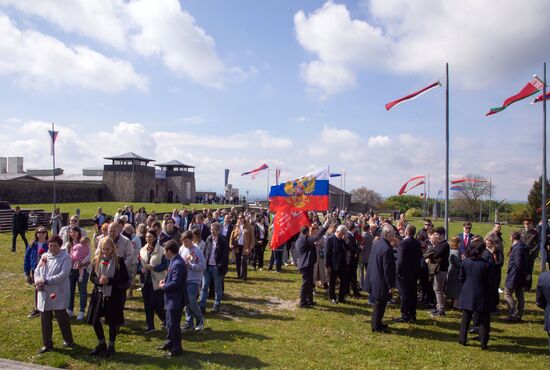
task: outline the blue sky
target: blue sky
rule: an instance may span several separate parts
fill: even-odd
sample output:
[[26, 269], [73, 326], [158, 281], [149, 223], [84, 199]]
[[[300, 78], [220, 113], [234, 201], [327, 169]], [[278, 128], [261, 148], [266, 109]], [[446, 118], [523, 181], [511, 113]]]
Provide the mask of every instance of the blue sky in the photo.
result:
[[520, 102], [499, 114], [488, 118], [483, 114], [520, 89], [536, 73], [542, 75], [542, 62], [549, 59], [548, 41], [550, 12], [544, 0], [533, 0], [528, 7], [513, 1], [431, 1], [427, 0], [315, 1], [191, 1], [161, 0], [62, 1], [0, 0], [0, 29], [5, 36], [0, 41], [0, 97], [1, 155], [25, 156], [25, 168], [50, 167], [47, 128], [51, 121], [59, 126], [58, 163], [67, 172], [79, 172], [82, 167], [103, 165], [103, 157], [130, 151], [162, 161], [174, 159], [197, 166], [197, 189], [223, 191], [223, 168], [231, 168], [230, 182], [243, 191], [265, 195], [266, 179], [260, 175], [255, 181], [238, 175], [263, 163], [282, 169], [282, 179], [294, 178], [322, 165], [346, 172], [346, 189], [366, 186], [388, 196], [396, 193], [402, 183], [411, 176], [430, 173], [433, 192], [444, 186], [444, 88], [436, 89], [414, 101], [385, 112], [384, 104], [445, 77], [444, 62], [451, 63], [451, 176], [458, 177], [474, 172], [494, 179], [497, 199], [525, 199], [533, 180], [540, 174], [542, 106]]

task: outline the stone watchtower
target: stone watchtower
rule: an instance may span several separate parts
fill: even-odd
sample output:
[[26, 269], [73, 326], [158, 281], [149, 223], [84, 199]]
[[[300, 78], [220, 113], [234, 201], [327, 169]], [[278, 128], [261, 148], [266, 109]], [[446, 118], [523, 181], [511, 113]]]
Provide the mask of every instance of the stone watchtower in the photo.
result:
[[165, 176], [163, 187], [165, 190], [165, 196], [159, 201], [170, 203], [190, 203], [195, 201], [195, 187], [194, 166], [186, 165], [176, 160], [173, 160], [168, 162], [159, 164], [155, 164], [155, 166], [160, 167], [160, 171], [157, 171], [157, 177]]
[[134, 202], [152, 202], [157, 198], [157, 194], [160, 190], [155, 180], [155, 168], [147, 165], [154, 160], [142, 157], [132, 152], [128, 152], [120, 155], [109, 157], [105, 157], [106, 160], [112, 160], [112, 164], [108, 165], [104, 165], [103, 176], [103, 182], [106, 186], [107, 198], [111, 198], [115, 201]]

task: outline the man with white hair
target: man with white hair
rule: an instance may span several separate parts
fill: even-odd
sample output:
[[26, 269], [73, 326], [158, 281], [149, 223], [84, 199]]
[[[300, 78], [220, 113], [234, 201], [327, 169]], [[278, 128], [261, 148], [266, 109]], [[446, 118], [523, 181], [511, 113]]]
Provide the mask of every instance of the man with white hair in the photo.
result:
[[395, 260], [391, 243], [395, 236], [395, 230], [390, 224], [384, 224], [381, 231], [381, 236], [379, 240], [374, 243], [369, 260], [367, 271], [367, 287], [370, 297], [374, 304], [371, 321], [371, 326], [372, 332], [382, 332], [387, 333], [389, 330], [387, 325], [382, 323], [382, 319], [384, 315], [387, 303], [391, 296], [391, 289], [395, 287], [396, 273], [396, 269]]
[[[325, 262], [326, 270], [329, 277], [329, 294], [332, 304], [343, 303], [348, 303], [345, 299], [346, 289], [348, 285], [346, 269], [346, 254], [344, 237], [348, 234], [348, 230], [344, 225], [340, 225], [336, 230], [337, 231], [326, 240]], [[337, 276], [340, 281], [338, 300], [336, 302], [335, 285]]]

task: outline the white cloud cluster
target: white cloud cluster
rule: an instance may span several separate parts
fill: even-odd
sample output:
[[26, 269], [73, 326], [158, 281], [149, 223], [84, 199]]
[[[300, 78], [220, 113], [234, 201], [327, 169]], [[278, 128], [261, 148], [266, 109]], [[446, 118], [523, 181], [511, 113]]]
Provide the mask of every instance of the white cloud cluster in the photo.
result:
[[[220, 89], [228, 80], [245, 78], [255, 72], [243, 71], [237, 67], [226, 67], [216, 53], [214, 39], [198, 26], [192, 15], [182, 8], [178, 0], [96, 0], [92, 1], [84, 0], [61, 1], [53, 0], [0, 0], [0, 7], [13, 7], [24, 13], [42, 18], [56, 25], [68, 33], [75, 33], [114, 50], [127, 54], [131, 51], [145, 57], [159, 58], [168, 69], [199, 84]], [[31, 54], [22, 45], [48, 51], [53, 43], [59, 44], [48, 54], [42, 55], [34, 67], [43, 70], [51, 66], [45, 60], [60, 62], [65, 69], [49, 70], [59, 84], [77, 85], [102, 91], [119, 91], [121, 87], [134, 86], [144, 89], [144, 78], [136, 74], [129, 63], [107, 57], [87, 47], [77, 46], [64, 46], [62, 42], [33, 30], [35, 37], [24, 43], [1, 41], [6, 52], [10, 52], [16, 56], [12, 59], [25, 65], [24, 55]], [[139, 78], [137, 82], [127, 83], [130, 71]], [[32, 87], [35, 80], [30, 69], [28, 87]], [[99, 80], [96, 64], [104, 62], [100, 70], [103, 74]], [[61, 76], [67, 72], [74, 74], [65, 80]], [[95, 83], [75, 82], [80, 80], [99, 81]], [[0, 72], [9, 73], [8, 68], [1, 68]], [[78, 66], [74, 62], [75, 57], [81, 62]], [[64, 53], [54, 51], [59, 49], [63, 49]], [[116, 85], [110, 88], [102, 85]]]
[[[266, 190], [266, 175], [260, 175], [255, 181], [239, 174], [267, 162], [272, 170], [278, 168], [282, 169], [281, 181], [296, 178], [308, 172], [329, 165], [332, 172], [346, 172], [346, 189], [366, 186], [387, 195], [395, 194], [405, 180], [415, 175], [430, 174], [432, 194], [443, 188], [444, 174], [444, 144], [438, 140], [427, 144], [424, 137], [404, 133], [387, 136], [362, 137], [348, 130], [325, 125], [319, 134], [306, 138], [293, 140], [262, 130], [223, 135], [214, 135], [207, 133], [189, 133], [178, 131], [150, 131], [141, 123], [120, 122], [108, 129], [97, 132], [88, 132], [83, 129], [76, 130], [64, 125], [57, 126], [60, 132], [56, 146], [57, 165], [69, 173], [79, 173], [83, 167], [100, 166], [106, 162], [103, 157], [131, 151], [158, 161], [178, 160], [196, 167], [197, 188], [203, 190], [223, 191], [223, 169], [231, 169], [230, 182], [242, 191], [250, 190], [252, 194], [264, 195]], [[508, 146], [486, 146], [483, 139], [467, 136], [456, 136], [451, 143], [451, 173], [456, 178], [472, 172], [491, 177], [497, 188], [496, 199], [523, 199], [539, 170], [538, 158], [533, 151], [526, 152], [523, 143], [510, 142]], [[10, 119], [0, 124], [4, 136], [0, 136], [0, 147], [5, 148], [1, 156], [24, 156], [25, 168], [51, 168], [48, 131], [52, 124], [42, 121], [22, 121]], [[526, 156], [516, 159], [513, 154], [521, 150]], [[340, 186], [337, 178], [333, 184]], [[271, 172], [271, 183], [275, 178]], [[514, 129], [510, 127], [510, 136]]]
[[432, 79], [444, 75], [444, 62], [450, 62], [453, 78], [461, 87], [472, 88], [485, 86], [515, 71], [528, 69], [535, 63], [548, 57], [546, 46], [550, 27], [547, 21], [550, 17], [550, 9], [546, 0], [531, 0], [528, 5], [513, 0], [465, 1], [444, 0], [435, 2], [431, 0], [371, 0], [365, 2], [369, 20], [353, 19], [346, 6], [329, 1], [308, 16], [302, 10], [295, 14], [294, 21], [297, 39], [304, 49], [314, 54], [316, 59], [301, 66], [301, 75], [310, 88], [315, 89], [322, 97], [334, 94], [356, 85], [357, 74], [363, 69], [387, 71], [391, 73], [420, 73]]
[[147, 90], [148, 81], [146, 77], [137, 73], [130, 63], [116, 58], [109, 58], [84, 46], [69, 46], [54, 38], [32, 30], [21, 30], [6, 16], [0, 14], [0, 74], [12, 75], [20, 86], [27, 88], [43, 89], [67, 85], [93, 89], [105, 92], [118, 92], [132, 87], [143, 91]]

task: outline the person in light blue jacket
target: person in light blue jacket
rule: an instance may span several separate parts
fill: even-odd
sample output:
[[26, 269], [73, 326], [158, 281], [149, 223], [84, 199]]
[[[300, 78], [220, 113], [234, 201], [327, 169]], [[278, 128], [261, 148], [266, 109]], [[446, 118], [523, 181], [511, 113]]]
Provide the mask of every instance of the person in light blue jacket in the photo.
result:
[[196, 330], [200, 331], [204, 329], [204, 316], [197, 301], [197, 297], [202, 280], [204, 271], [206, 268], [206, 262], [203, 254], [199, 247], [192, 242], [192, 233], [188, 231], [182, 234], [181, 239], [183, 244], [180, 248], [179, 253], [185, 262], [187, 269], [187, 280], [188, 304], [185, 308], [186, 322], [183, 328], [184, 331]]

